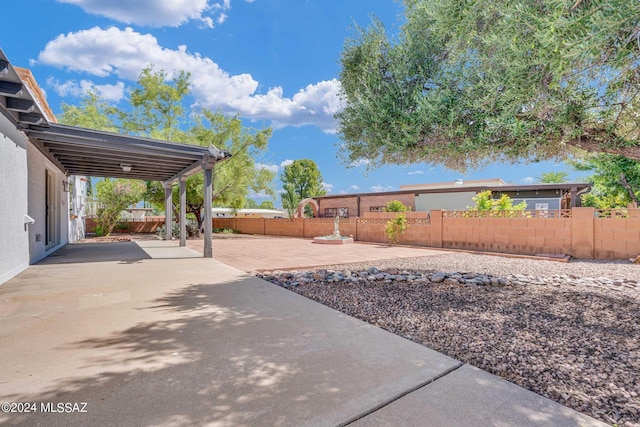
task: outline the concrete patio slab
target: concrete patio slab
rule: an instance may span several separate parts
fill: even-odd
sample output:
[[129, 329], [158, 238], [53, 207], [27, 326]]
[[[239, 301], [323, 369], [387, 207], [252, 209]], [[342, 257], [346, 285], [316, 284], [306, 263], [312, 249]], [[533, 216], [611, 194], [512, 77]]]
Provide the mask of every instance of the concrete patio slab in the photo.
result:
[[[298, 269], [324, 265], [338, 264], [369, 261], [373, 263], [377, 260], [396, 258], [439, 255], [445, 252], [432, 249], [411, 247], [401, 247], [357, 242], [349, 245], [322, 245], [313, 243], [313, 239], [294, 238], [265, 236], [253, 236], [239, 235], [226, 238], [216, 238], [213, 242], [213, 254], [215, 258], [226, 264], [247, 272], [281, 269]], [[203, 240], [187, 240], [187, 246], [202, 254]]]
[[351, 426], [416, 426], [427, 425], [431, 426], [470, 427], [503, 426], [543, 426], [554, 427], [569, 426], [598, 427], [607, 425], [596, 420], [513, 384], [470, 365], [465, 365], [434, 382], [401, 398], [389, 405], [355, 422]]
[[198, 252], [188, 247], [180, 247], [178, 241], [154, 240], [147, 240], [145, 241], [135, 241], [135, 243], [153, 259], [192, 258], [203, 258], [203, 251]]
[[[212, 259], [198, 257], [175, 242], [73, 244], [0, 286], [0, 367], [0, 402], [16, 402], [15, 412], [0, 412], [0, 424], [33, 426], [151, 425], [158, 426], [197, 425], [225, 426], [424, 425], [484, 426], [521, 425], [525, 426], [600, 425], [597, 421], [475, 368], [336, 311]], [[363, 245], [359, 257], [378, 251], [374, 245]]]
[[[338, 425], [353, 419], [439, 377], [460, 365], [457, 361], [321, 305], [209, 258], [153, 259], [141, 257], [139, 247], [121, 243], [102, 244], [108, 257], [119, 251], [121, 260], [98, 262], [98, 248], [92, 248], [85, 263], [74, 247], [68, 252], [76, 262], [64, 262], [64, 251], [57, 261], [34, 265], [0, 288], [0, 304], [3, 308], [0, 336], [2, 376], [0, 383], [0, 402], [36, 402], [38, 413], [0, 413], [1, 425], [206, 425], [229, 426], [258, 425]], [[42, 413], [41, 403], [85, 403], [87, 413]]]

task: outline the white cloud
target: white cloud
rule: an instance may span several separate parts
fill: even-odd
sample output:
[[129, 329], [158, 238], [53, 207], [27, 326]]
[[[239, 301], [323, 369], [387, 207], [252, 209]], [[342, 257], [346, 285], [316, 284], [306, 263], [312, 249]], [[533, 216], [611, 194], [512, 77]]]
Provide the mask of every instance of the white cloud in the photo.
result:
[[276, 173], [281, 170], [285, 167], [293, 163], [294, 161], [289, 159], [285, 159], [287, 160], [282, 161], [279, 165], [271, 164], [256, 163], [255, 167], [258, 169], [266, 169], [274, 173]]
[[176, 27], [191, 20], [199, 21], [203, 27], [213, 28], [213, 20], [220, 24], [226, 19], [226, 15], [223, 11], [230, 9], [231, 5], [229, 0], [225, 0], [221, 3], [213, 3], [209, 0], [77, 0], [58, 0], [59, 2], [77, 5], [88, 13], [103, 16], [127, 24], [155, 27]]
[[351, 185], [349, 188], [349, 190], [355, 191], [360, 190], [360, 187], [356, 185]]
[[371, 162], [367, 159], [359, 159], [355, 161], [354, 161], [349, 165], [352, 167], [357, 167], [366, 166]]
[[95, 93], [101, 98], [107, 101], [119, 102], [124, 97], [124, 82], [118, 82], [115, 84], [107, 84], [99, 85], [87, 80], [82, 80], [79, 82], [75, 80], [69, 80], [63, 83], [53, 78], [49, 78], [47, 81], [47, 85], [52, 88], [59, 95], [63, 97], [69, 96], [74, 97], [82, 97], [91, 92]]
[[[340, 84], [337, 78], [308, 85], [290, 98], [284, 96], [282, 87], [271, 88], [265, 93], [257, 93], [259, 83], [249, 74], [231, 75], [222, 69], [211, 59], [196, 53], [190, 53], [184, 45], [174, 49], [162, 47], [154, 36], [137, 32], [130, 28], [122, 30], [114, 27], [106, 29], [95, 27], [90, 29], [60, 35], [46, 45], [36, 62], [78, 72], [84, 72], [100, 77], [115, 75], [122, 79], [136, 81], [142, 69], [152, 64], [158, 69], [163, 69], [171, 76], [181, 70], [190, 72], [192, 92], [198, 105], [256, 120], [270, 120], [273, 127], [314, 125], [327, 133], [335, 133], [335, 122], [333, 116], [340, 108], [339, 92]], [[363, 160], [358, 162], [359, 166], [369, 163]]]
[[379, 185], [375, 185], [371, 187], [370, 186], [370, 191], [375, 192], [382, 192], [393, 191], [396, 189], [392, 186], [385, 186]]
[[532, 184], [536, 182], [536, 179], [533, 177], [527, 177], [522, 180], [525, 184]]
[[325, 182], [322, 182], [321, 184], [323, 188], [327, 193], [331, 193], [334, 187], [333, 185]]
[[277, 173], [279, 168], [278, 167], [277, 165], [271, 165], [259, 163], [255, 163], [255, 168], [260, 170], [263, 169], [269, 170], [270, 172]]
[[420, 170], [416, 170], [418, 171], [409, 172], [408, 175], [415, 175], [420, 174], [420, 175], [424, 174], [424, 172]]

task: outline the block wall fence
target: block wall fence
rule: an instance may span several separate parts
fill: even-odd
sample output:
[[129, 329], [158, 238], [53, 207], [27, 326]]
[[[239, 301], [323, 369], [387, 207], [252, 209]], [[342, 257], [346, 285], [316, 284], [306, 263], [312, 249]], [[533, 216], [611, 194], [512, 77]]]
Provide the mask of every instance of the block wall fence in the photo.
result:
[[[494, 217], [485, 212], [483, 217], [472, 211], [449, 211], [433, 210], [429, 212], [411, 212], [407, 214], [409, 226], [400, 238], [399, 244], [452, 249], [531, 255], [540, 254], [569, 254], [576, 258], [591, 259], [629, 259], [640, 255], [640, 209], [631, 209], [620, 211], [598, 211], [593, 208], [575, 208], [565, 211], [513, 212], [513, 217]], [[230, 228], [240, 233], [309, 238], [333, 234], [334, 218], [284, 219], [244, 218], [213, 218], [213, 228]], [[357, 242], [389, 243], [384, 230], [388, 219], [394, 217], [393, 213], [367, 213], [363, 218], [341, 218], [339, 224], [341, 236], [352, 236]]]
[[[155, 233], [159, 227], [164, 225], [164, 217], [157, 217], [147, 218], [146, 220], [128, 221], [120, 221], [112, 233], [118, 234], [127, 234], [131, 233], [142, 234]], [[96, 221], [92, 218], [85, 218], [85, 227], [86, 233], [95, 233]]]

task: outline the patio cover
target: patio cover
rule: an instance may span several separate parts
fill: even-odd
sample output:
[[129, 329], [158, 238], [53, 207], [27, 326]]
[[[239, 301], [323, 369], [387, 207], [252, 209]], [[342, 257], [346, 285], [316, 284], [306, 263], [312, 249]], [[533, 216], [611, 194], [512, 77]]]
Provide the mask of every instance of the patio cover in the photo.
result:
[[[59, 124], [55, 120], [39, 88], [28, 70], [17, 71], [10, 63], [4, 52], [0, 49], [0, 112], [29, 137], [34, 146], [67, 175], [125, 178], [162, 182], [165, 188], [167, 239], [171, 238], [172, 221], [171, 186], [176, 183], [180, 183], [180, 245], [186, 246], [186, 194], [185, 181], [187, 177], [200, 171], [204, 171], [205, 179], [204, 200], [211, 206], [213, 169], [217, 163], [232, 156], [212, 146], [207, 147], [177, 143]], [[204, 257], [211, 257], [212, 218], [211, 209], [204, 209], [205, 238]]]

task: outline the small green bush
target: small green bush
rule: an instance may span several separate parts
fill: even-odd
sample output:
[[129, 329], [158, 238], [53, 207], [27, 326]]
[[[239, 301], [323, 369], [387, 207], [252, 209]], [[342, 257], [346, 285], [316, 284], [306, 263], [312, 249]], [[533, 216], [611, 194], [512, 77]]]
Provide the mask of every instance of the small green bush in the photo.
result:
[[100, 237], [105, 236], [105, 232], [103, 227], [99, 225], [96, 225], [94, 232], [96, 237]]
[[406, 212], [410, 210], [401, 202], [397, 200], [391, 200], [386, 204], [385, 208], [385, 212]]
[[385, 229], [385, 232], [391, 244], [396, 244], [399, 242], [399, 238], [408, 227], [408, 224], [406, 216], [404, 213], [398, 213], [394, 218], [387, 221]]
[[213, 233], [227, 234], [236, 234], [236, 231], [232, 229], [228, 228], [214, 228], [213, 231]]

